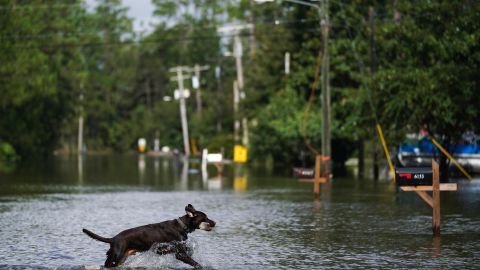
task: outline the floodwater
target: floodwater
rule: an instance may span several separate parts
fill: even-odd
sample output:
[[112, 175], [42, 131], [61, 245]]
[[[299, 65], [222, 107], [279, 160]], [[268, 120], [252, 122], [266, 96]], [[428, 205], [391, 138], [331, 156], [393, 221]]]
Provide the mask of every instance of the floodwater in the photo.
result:
[[[392, 183], [351, 177], [333, 179], [331, 183], [323, 187], [319, 201], [312, 198], [312, 184], [296, 182], [288, 173], [256, 167], [252, 168], [227, 166], [224, 179], [215, 177], [215, 168], [209, 166], [207, 175], [203, 175], [197, 164], [191, 164], [188, 168], [173, 159], [132, 155], [88, 156], [81, 160], [74, 157], [59, 157], [34, 164], [8, 175], [0, 174], [0, 268], [13, 269], [98, 269], [103, 264], [108, 245], [91, 239], [82, 233], [82, 228], [87, 228], [103, 236], [109, 237], [127, 228], [176, 218], [184, 214], [184, 208], [189, 202], [218, 223], [212, 232], [196, 231], [191, 234], [188, 243], [194, 250], [193, 258], [208, 269], [333, 269], [358, 268], [463, 269], [478, 269], [480, 264], [480, 182], [459, 180], [459, 192], [441, 192], [442, 234], [440, 238], [433, 238], [431, 230], [431, 209], [411, 192], [398, 192]], [[191, 267], [176, 260], [172, 255], [160, 256], [147, 252], [129, 257], [124, 268], [191, 269]]]

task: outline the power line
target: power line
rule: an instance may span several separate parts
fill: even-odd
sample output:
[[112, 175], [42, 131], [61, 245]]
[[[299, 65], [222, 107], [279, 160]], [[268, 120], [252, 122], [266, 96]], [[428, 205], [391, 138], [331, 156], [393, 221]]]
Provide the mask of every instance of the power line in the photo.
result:
[[[233, 34], [223, 34], [221, 35], [209, 35], [193, 37], [184, 37], [172, 38], [154, 39], [136, 40], [132, 40], [112, 42], [95, 42], [77, 43], [51, 44], [35, 44], [22, 46], [22, 45], [13, 44], [10, 46], [0, 46], [0, 49], [5, 50], [27, 49], [40, 48], [49, 49], [47, 48], [78, 47], [86, 47], [109, 46], [120, 46], [136, 44], [155, 44], [172, 41], [182, 42], [215, 39], [219, 39], [231, 37], [236, 36]], [[246, 33], [242, 33], [238, 35], [242, 37], [259, 36], [268, 36], [273, 37], [277, 36], [283, 39], [290, 38], [282, 33], [276, 33], [266, 32], [260, 34], [258, 30], [255, 34]], [[316, 33], [320, 31], [319, 29], [315, 28], [308, 29], [302, 29], [303, 32], [310, 33]]]
[[[98, 31], [93, 31], [91, 32], [82, 32], [60, 33], [45, 33], [41, 34], [21, 35], [6, 35], [0, 36], [0, 40], [27, 40], [44, 39], [48, 39], [54, 37], [69, 37], [94, 35], [98, 35]], [[305, 24], [311, 22], [315, 22], [318, 20], [293, 20], [277, 21], [266, 21], [256, 22], [255, 26], [284, 26], [296, 24], [300, 23]], [[206, 30], [210, 29], [215, 30], [220, 26], [216, 25], [205, 25], [201, 26], [195, 25], [182, 25], [182, 27], [173, 28], [169, 28], [165, 30], [173, 30], [181, 32], [191, 29], [200, 30]], [[142, 33], [142, 31], [132, 31], [131, 34], [137, 34]], [[100, 29], [100, 31], [104, 29]]]
[[28, 4], [24, 4], [8, 6], [0, 6], [0, 10], [12, 10], [37, 9], [42, 9], [61, 8], [66, 8], [76, 6], [78, 7], [89, 6], [84, 3], [77, 3], [75, 4], [49, 4], [51, 5], [46, 4], [34, 5]]

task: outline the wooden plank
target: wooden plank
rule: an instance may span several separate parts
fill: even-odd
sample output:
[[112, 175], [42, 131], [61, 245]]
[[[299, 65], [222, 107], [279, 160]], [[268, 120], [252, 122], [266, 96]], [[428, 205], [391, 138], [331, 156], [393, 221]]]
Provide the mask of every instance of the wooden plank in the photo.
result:
[[[433, 191], [433, 186], [401, 186], [400, 189], [404, 191]], [[439, 185], [439, 190], [442, 191], [456, 191], [457, 189], [457, 183], [442, 183], [440, 184]]]
[[433, 208], [433, 198], [427, 193], [425, 192], [427, 191], [415, 191], [420, 198], [424, 201], [431, 207]]
[[432, 228], [434, 236], [439, 236], [440, 234], [441, 223], [440, 204], [440, 194], [439, 171], [439, 167], [438, 163], [434, 160], [432, 158], [433, 180], [433, 189], [432, 193], [433, 203], [433, 207]]

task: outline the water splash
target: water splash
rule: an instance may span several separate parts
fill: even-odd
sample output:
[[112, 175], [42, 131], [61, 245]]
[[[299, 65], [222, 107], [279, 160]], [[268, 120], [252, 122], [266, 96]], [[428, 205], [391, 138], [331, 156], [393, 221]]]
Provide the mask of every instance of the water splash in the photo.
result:
[[[164, 245], [160, 244], [154, 244], [148, 251], [129, 256], [125, 262], [121, 267], [132, 268], [154, 268], [171, 269], [175, 269], [189, 267], [188, 265], [176, 259], [174, 253], [162, 255], [157, 254], [156, 251]], [[197, 242], [191, 238], [184, 242], [188, 253], [192, 258], [198, 262], [203, 266], [206, 264], [210, 265], [202, 259], [198, 258], [195, 255], [199, 249]]]

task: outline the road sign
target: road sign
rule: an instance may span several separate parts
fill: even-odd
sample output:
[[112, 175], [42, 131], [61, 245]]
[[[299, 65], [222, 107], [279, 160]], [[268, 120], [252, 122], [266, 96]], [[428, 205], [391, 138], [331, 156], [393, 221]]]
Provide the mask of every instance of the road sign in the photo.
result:
[[247, 162], [248, 153], [247, 150], [246, 146], [240, 145], [235, 145], [234, 148], [234, 162], [240, 163], [244, 163]]
[[200, 85], [199, 79], [200, 78], [196, 76], [192, 76], [192, 86], [194, 89], [198, 89]]

